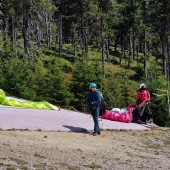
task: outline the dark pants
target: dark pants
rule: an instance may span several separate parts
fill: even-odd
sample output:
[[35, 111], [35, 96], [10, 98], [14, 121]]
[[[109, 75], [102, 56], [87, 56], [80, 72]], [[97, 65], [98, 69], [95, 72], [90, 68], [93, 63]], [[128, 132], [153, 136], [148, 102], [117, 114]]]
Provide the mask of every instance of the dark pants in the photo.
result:
[[137, 106], [133, 112], [133, 121], [131, 121], [135, 123], [138, 122], [139, 120], [142, 121], [144, 123], [146, 123], [149, 118], [151, 117], [152, 113], [151, 111], [148, 103], [144, 103], [142, 104], [138, 106]]
[[98, 106], [96, 109], [92, 111], [92, 115], [94, 123], [94, 133], [99, 133], [100, 131], [99, 123], [98, 119], [99, 119], [100, 108]]

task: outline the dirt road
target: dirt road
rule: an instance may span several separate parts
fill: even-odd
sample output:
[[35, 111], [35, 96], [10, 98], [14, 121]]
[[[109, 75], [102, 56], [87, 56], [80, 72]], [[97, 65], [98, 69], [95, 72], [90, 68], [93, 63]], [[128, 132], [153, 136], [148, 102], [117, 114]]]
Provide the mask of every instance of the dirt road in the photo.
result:
[[66, 132], [54, 132], [32, 131], [21, 131], [17, 130], [9, 131], [0, 131], [0, 169], [27, 169], [50, 170], [54, 169], [83, 170], [97, 169], [114, 170], [122, 170], [143, 169], [166, 170], [170, 169], [170, 130], [152, 129], [154, 130], [142, 131], [102, 131], [101, 136], [92, 136], [90, 131], [86, 133]]

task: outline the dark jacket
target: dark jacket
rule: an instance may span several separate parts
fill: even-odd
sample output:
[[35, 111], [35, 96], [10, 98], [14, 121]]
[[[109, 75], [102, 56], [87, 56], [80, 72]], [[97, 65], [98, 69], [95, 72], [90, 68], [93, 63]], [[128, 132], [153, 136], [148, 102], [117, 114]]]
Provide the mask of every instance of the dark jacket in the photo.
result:
[[97, 89], [97, 90], [93, 92], [89, 92], [87, 98], [87, 102], [90, 107], [98, 107], [99, 105], [100, 103], [101, 105], [102, 99], [101, 94], [99, 89]]

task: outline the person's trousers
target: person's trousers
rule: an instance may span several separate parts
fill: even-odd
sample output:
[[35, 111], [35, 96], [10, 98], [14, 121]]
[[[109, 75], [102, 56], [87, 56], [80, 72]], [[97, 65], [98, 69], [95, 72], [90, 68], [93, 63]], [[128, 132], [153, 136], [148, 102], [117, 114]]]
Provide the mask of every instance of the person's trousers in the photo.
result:
[[139, 104], [139, 107], [138, 105], [136, 112], [137, 110], [135, 117], [136, 120], [140, 120], [139, 119], [143, 122], [146, 122], [149, 118], [151, 114], [152, 116], [152, 113], [150, 109], [149, 104], [145, 102], [141, 102], [143, 103]]
[[98, 119], [99, 119], [100, 108], [98, 107], [93, 111], [92, 118], [93, 116], [94, 126], [94, 133], [99, 133], [100, 131], [99, 123]]

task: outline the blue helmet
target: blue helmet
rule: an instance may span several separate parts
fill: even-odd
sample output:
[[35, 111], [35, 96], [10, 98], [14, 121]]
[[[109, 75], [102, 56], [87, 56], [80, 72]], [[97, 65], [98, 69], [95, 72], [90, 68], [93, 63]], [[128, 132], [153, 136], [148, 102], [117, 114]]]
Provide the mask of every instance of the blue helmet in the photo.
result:
[[90, 83], [89, 88], [96, 87], [97, 86], [96, 83]]

